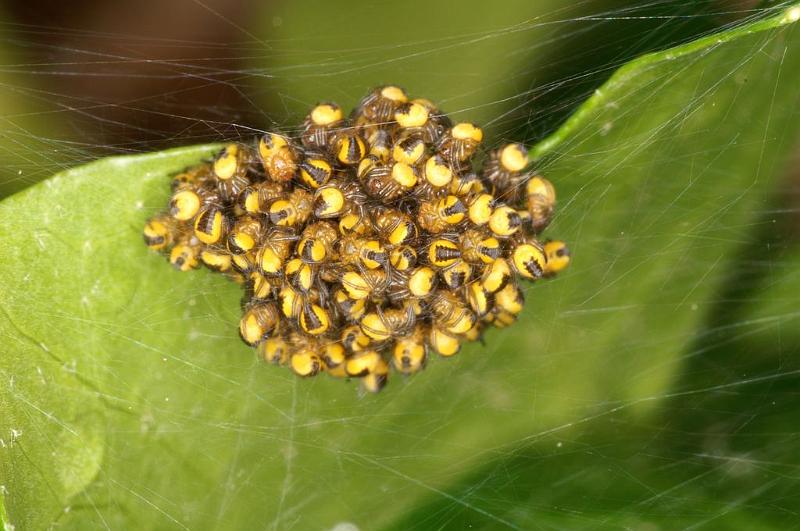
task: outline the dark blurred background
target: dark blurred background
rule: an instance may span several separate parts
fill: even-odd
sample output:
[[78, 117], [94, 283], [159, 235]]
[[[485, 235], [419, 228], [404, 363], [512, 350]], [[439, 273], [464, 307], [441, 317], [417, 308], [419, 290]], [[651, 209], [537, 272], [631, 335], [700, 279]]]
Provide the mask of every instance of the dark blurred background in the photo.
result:
[[0, 11], [0, 198], [61, 170], [107, 154], [146, 152], [181, 145], [246, 137], [268, 129], [290, 129], [317, 100], [329, 99], [350, 107], [374, 84], [392, 82], [439, 102], [446, 111], [487, 126], [490, 140], [511, 137], [532, 143], [557, 126], [614, 68], [636, 55], [687, 40], [752, 15], [756, 0], [721, 0], [630, 2], [620, 0], [465, 2], [372, 2], [186, 0], [133, 2], [1, 0]]

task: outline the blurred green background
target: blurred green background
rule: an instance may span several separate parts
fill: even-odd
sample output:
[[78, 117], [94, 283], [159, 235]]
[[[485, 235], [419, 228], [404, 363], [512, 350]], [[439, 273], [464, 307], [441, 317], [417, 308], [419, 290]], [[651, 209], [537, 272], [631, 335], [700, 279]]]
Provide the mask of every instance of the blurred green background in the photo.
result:
[[105, 155], [139, 153], [230, 138], [248, 138], [258, 131], [295, 127], [313, 103], [328, 98], [350, 108], [371, 86], [392, 82], [440, 103], [453, 117], [473, 120], [488, 128], [492, 139], [515, 139], [532, 143], [552, 130], [618, 66], [641, 53], [681, 43], [753, 15], [755, 3], [719, 0], [634, 2], [615, 0], [586, 0], [582, 2], [507, 0], [497, 3], [407, 1], [400, 7], [391, 2], [319, 1], [241, 3], [228, 0], [162, 2], [157, 0], [115, 3], [81, 0], [66, 3], [2, 0], [0, 12], [0, 198], [64, 169]]
[[[541, 164], [558, 185], [562, 210], [550, 234], [569, 239], [576, 254], [573, 269], [558, 280], [531, 289], [522, 323], [465, 350], [453, 364], [437, 363], [408, 383], [396, 381], [374, 402], [335, 382], [307, 383], [239, 358], [220, 358], [218, 352], [246, 356], [230, 331], [236, 312], [236, 291], [205, 275], [177, 278], [131, 243], [117, 260], [86, 257], [51, 285], [26, 286], [21, 263], [59, 264], [45, 253], [18, 252], [30, 238], [58, 244], [59, 235], [42, 228], [51, 206], [44, 190], [9, 204], [22, 229], [7, 236], [3, 317], [19, 337], [47, 338], [49, 348], [69, 354], [89, 336], [87, 350], [76, 355], [79, 377], [98, 382], [98, 396], [38, 396], [35, 385], [42, 355], [33, 343], [15, 350], [3, 376], [17, 376], [16, 388], [0, 396], [0, 411], [11, 411], [3, 432], [26, 425], [17, 445], [36, 469], [64, 468], [77, 476], [26, 516], [18, 514], [42, 485], [36, 480], [21, 488], [14, 462], [0, 470], [12, 521], [53, 522], [75, 529], [134, 522], [142, 528], [244, 528], [275, 515], [274, 528], [331, 528], [339, 521], [370, 528], [674, 529], [679, 527], [780, 529], [798, 526], [800, 336], [800, 175], [798, 168], [798, 36], [788, 28], [682, 62], [647, 69]], [[248, 138], [262, 130], [293, 130], [311, 104], [324, 98], [350, 107], [374, 84], [393, 82], [438, 102], [453, 116], [485, 125], [489, 144], [512, 139], [534, 144], [553, 131], [622, 64], [644, 53], [680, 44], [783, 11], [787, 3], [735, 1], [624, 1], [300, 2], [241, 3], [224, 1], [109, 3], [82, 0], [61, 5], [6, 1], [0, 4], [0, 197], [11, 194], [59, 171], [107, 155], [140, 153], [225, 139]], [[58, 207], [76, 210], [79, 229], [64, 248], [79, 249], [99, 218], [113, 224], [119, 211], [84, 216], [81, 198], [105, 201], [121, 180], [112, 164], [87, 171], [91, 188], [65, 177], [56, 185]], [[85, 441], [106, 447], [98, 480], [86, 455], [70, 447], [55, 456], [35, 438], [51, 436], [26, 400], [85, 430]], [[118, 206], [142, 200], [148, 212], [163, 205], [166, 188], [144, 183], [121, 191]], [[149, 350], [178, 354], [198, 366], [153, 370]], [[94, 314], [73, 293], [94, 289], [96, 275], [109, 298]], [[207, 326], [207, 335], [188, 347], [176, 314]], [[142, 409], [136, 418], [116, 417], [94, 402]], [[138, 212], [117, 229], [133, 242], [144, 212]], [[64, 503], [71, 511], [55, 521], [51, 509]], [[168, 162], [177, 169], [192, 157], [180, 154]], [[18, 330], [21, 314], [40, 318]], [[101, 223], [101, 242], [116, 233]]]

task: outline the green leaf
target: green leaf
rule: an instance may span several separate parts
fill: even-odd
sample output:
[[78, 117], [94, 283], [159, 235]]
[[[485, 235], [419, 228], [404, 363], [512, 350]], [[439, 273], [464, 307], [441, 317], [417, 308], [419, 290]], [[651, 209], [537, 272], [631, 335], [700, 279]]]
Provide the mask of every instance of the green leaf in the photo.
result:
[[[489, 462], [552, 436], [576, 437], [595, 420], [615, 415], [642, 420], [659, 411], [730, 259], [739, 249], [744, 232], [769, 194], [798, 130], [800, 45], [793, 23], [800, 8], [641, 60], [622, 70], [555, 136], [533, 150], [560, 193], [560, 212], [548, 234], [571, 242], [575, 265], [557, 280], [530, 286], [525, 314], [514, 328], [489, 333], [485, 345], [472, 345], [452, 360], [434, 359], [422, 374], [407, 380], [395, 377], [378, 396], [358, 396], [353, 384], [326, 378], [300, 380], [284, 370], [262, 365], [237, 338], [239, 288], [206, 270], [182, 275], [145, 249], [139, 232], [145, 220], [167, 203], [169, 175], [213, 152], [205, 145], [144, 156], [105, 159], [64, 173], [0, 203], [0, 217], [7, 222], [0, 271], [0, 327], [6, 347], [0, 360], [0, 474], [6, 523], [30, 530], [57, 524], [69, 528], [328, 528], [345, 521], [369, 529], [402, 525], [404, 515], [434, 500], [445, 500], [445, 509], [492, 526], [530, 526], [528, 515], [447, 490], [463, 481], [476, 490], [485, 478], [472, 474]], [[579, 516], [565, 516], [560, 525], [587, 525]]]
[[760, 207], [738, 253], [726, 263], [722, 284], [708, 311], [704, 328], [685, 354], [679, 376], [667, 396], [660, 397], [656, 414], [635, 419], [625, 414], [626, 403], [586, 420], [579, 434], [555, 432], [497, 458], [488, 460], [448, 489], [449, 498], [437, 497], [415, 508], [392, 526], [398, 530], [416, 527], [491, 528], [496, 522], [487, 516], [453, 506], [452, 497], [525, 528], [558, 529], [579, 527], [642, 528], [661, 522], [672, 528], [701, 527], [712, 529], [784, 529], [795, 524], [799, 482], [796, 472], [797, 426], [800, 422], [796, 399], [800, 375], [800, 240], [797, 236], [799, 187], [794, 156], [788, 162], [789, 175], [779, 181], [776, 197]]

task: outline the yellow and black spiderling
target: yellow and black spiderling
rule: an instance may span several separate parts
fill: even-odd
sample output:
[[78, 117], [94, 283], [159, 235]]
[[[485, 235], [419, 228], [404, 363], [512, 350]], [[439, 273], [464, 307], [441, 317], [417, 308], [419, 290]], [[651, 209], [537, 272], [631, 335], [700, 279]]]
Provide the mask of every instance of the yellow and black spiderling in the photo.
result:
[[388, 125], [388, 122], [394, 118], [394, 114], [400, 106], [408, 101], [408, 96], [404, 89], [391, 85], [374, 88], [362, 101], [357, 108], [353, 111], [354, 121], [357, 125], [371, 126], [369, 125], [379, 126]]
[[521, 312], [524, 306], [524, 299], [523, 292], [515, 282], [509, 282], [504, 288], [495, 294], [494, 299], [495, 305], [492, 311], [489, 315], [492, 322], [496, 327], [505, 327], [514, 323], [517, 317]]
[[363, 332], [374, 341], [379, 342], [386, 341], [399, 335], [403, 335], [409, 331], [414, 325], [416, 321], [416, 316], [410, 304], [406, 304], [400, 308], [392, 307], [384, 309], [376, 308], [376, 311], [367, 313], [362, 317], [359, 323]]
[[330, 317], [327, 310], [316, 304], [306, 304], [301, 311], [299, 320], [301, 329], [304, 333], [314, 336], [318, 336], [325, 333], [330, 327]]
[[143, 230], [143, 236], [145, 243], [150, 249], [158, 251], [164, 250], [170, 247], [175, 240], [179, 230], [182, 228], [167, 214], [161, 214], [150, 219], [146, 224]]
[[274, 328], [278, 326], [279, 319], [279, 315], [274, 303], [270, 302], [256, 303], [248, 305], [240, 321], [240, 336], [248, 345], [255, 345], [267, 338], [269, 334]]
[[537, 241], [522, 241], [514, 246], [512, 252], [512, 264], [517, 274], [527, 279], [537, 279], [543, 276], [547, 267], [547, 257], [544, 249]]
[[346, 265], [354, 265], [358, 264], [370, 269], [383, 268], [388, 261], [388, 254], [385, 248], [378, 239], [367, 239], [352, 235], [348, 235], [341, 238], [338, 242], [339, 249], [338, 252], [341, 258], [341, 262]]
[[425, 327], [418, 325], [410, 335], [398, 338], [395, 343], [392, 353], [392, 361], [395, 368], [398, 372], [408, 375], [417, 372], [423, 368], [426, 360], [426, 347], [424, 334]]
[[230, 252], [235, 255], [240, 255], [252, 251], [260, 241], [261, 235], [263, 228], [263, 221], [257, 217], [246, 215], [238, 218], [227, 237], [227, 247]]
[[403, 130], [406, 137], [410, 135], [417, 137], [426, 144], [436, 144], [443, 134], [451, 125], [448, 121], [441, 119], [442, 115], [438, 113], [432, 103], [426, 100], [414, 100], [401, 105], [395, 113], [394, 117], [399, 127]]
[[285, 277], [293, 287], [305, 293], [309, 292], [314, 286], [316, 275], [316, 270], [299, 258], [293, 258], [286, 263], [285, 270]]
[[270, 181], [262, 181], [251, 185], [240, 192], [234, 207], [250, 214], [263, 214], [267, 213], [267, 207], [276, 200], [281, 198], [286, 194], [286, 190], [282, 184]]
[[342, 109], [336, 103], [320, 103], [311, 110], [304, 123], [301, 137], [303, 145], [308, 148], [323, 150], [327, 148], [336, 129], [341, 126], [344, 118]]
[[352, 298], [349, 290], [347, 291], [340, 289], [334, 295], [338, 308], [341, 313], [348, 322], [358, 322], [365, 312], [366, 306], [366, 297], [362, 298]]
[[359, 133], [351, 129], [341, 132], [334, 140], [333, 151], [339, 163], [346, 165], [357, 165], [367, 154], [367, 149], [365, 141], [361, 137]]
[[492, 233], [499, 237], [503, 238], [511, 236], [518, 232], [522, 225], [523, 221], [519, 211], [507, 205], [501, 205], [494, 209], [488, 221], [488, 225]]
[[188, 271], [199, 266], [200, 243], [194, 238], [179, 243], [173, 247], [170, 253], [169, 260], [174, 267], [180, 271]]
[[395, 161], [404, 163], [412, 166], [418, 164], [422, 159], [425, 153], [426, 147], [422, 138], [414, 135], [405, 135], [400, 137], [393, 147], [392, 152], [392, 156]]
[[428, 244], [426, 253], [429, 264], [437, 268], [446, 268], [456, 263], [461, 258], [461, 252], [457, 242], [444, 238], [433, 238]]
[[425, 181], [432, 186], [438, 188], [448, 187], [453, 179], [453, 169], [444, 157], [440, 154], [435, 154], [427, 159], [423, 167]]
[[270, 227], [265, 234], [263, 238], [263, 245], [259, 247], [255, 255], [255, 260], [256, 264], [265, 275], [281, 275], [284, 270], [284, 264], [292, 252], [298, 237], [295, 231], [291, 228], [277, 227]]
[[418, 215], [421, 228], [430, 233], [436, 234], [448, 230], [452, 230], [464, 220], [467, 212], [467, 208], [459, 198], [453, 195], [449, 195], [441, 199], [425, 201], [420, 204]]
[[216, 184], [212, 174], [213, 166], [208, 164], [199, 164], [188, 168], [177, 174], [173, 177], [171, 185], [172, 191], [175, 192], [184, 189], [198, 188], [204, 185], [213, 186]]
[[341, 283], [345, 292], [351, 300], [357, 301], [366, 299], [370, 297], [379, 297], [384, 294], [389, 285], [389, 276], [383, 268], [373, 269], [358, 268], [358, 269], [345, 272], [341, 277]]
[[415, 98], [411, 102], [421, 105], [427, 109], [428, 113], [428, 121], [423, 128], [423, 137], [426, 143], [435, 146], [444, 133], [452, 127], [452, 123], [448, 116], [439, 110], [435, 104], [429, 100], [424, 98]]
[[478, 146], [483, 141], [483, 131], [477, 126], [471, 123], [463, 122], [455, 125], [444, 134], [437, 144], [437, 149], [443, 158], [454, 163], [461, 163], [472, 157], [476, 151]]
[[455, 174], [450, 182], [449, 191], [452, 194], [462, 198], [478, 193], [484, 190], [484, 186], [475, 173], [471, 172], [463, 172]]
[[207, 247], [201, 251], [200, 256], [201, 261], [209, 268], [216, 271], [223, 272], [230, 270], [232, 262], [232, 259], [229, 253], [224, 250], [211, 247]]
[[333, 247], [338, 239], [338, 231], [330, 222], [320, 221], [306, 226], [301, 235], [301, 238], [297, 246], [297, 253], [301, 260], [309, 264], [319, 264], [331, 260], [334, 256], [333, 251]]
[[468, 229], [461, 234], [459, 241], [462, 256], [465, 261], [475, 264], [490, 264], [500, 257], [502, 253], [501, 243], [498, 239], [482, 230], [474, 229]]
[[169, 213], [176, 219], [180, 221], [187, 221], [193, 219], [200, 209], [203, 204], [208, 202], [204, 196], [207, 191], [200, 189], [195, 190], [191, 189], [183, 189], [177, 191], [172, 197], [170, 201], [170, 206]]
[[479, 282], [473, 282], [466, 286], [465, 290], [467, 301], [471, 309], [476, 315], [479, 318], [483, 318], [491, 308], [493, 304], [493, 298]]
[[437, 293], [431, 302], [430, 307], [433, 314], [434, 325], [447, 332], [458, 336], [469, 331], [475, 323], [477, 317], [471, 311], [465, 301], [455, 293], [451, 291], [443, 291]]
[[291, 369], [299, 376], [308, 377], [315, 376], [322, 368], [322, 361], [312, 344], [304, 342], [297, 346], [297, 350], [291, 354], [290, 361]]
[[556, 194], [555, 189], [551, 182], [540, 176], [534, 176], [526, 183], [526, 204], [527, 210], [530, 216], [530, 221], [533, 231], [537, 233], [543, 230], [548, 226], [552, 218], [554, 211], [556, 199]]
[[407, 215], [397, 209], [381, 208], [377, 208], [372, 214], [372, 222], [375, 229], [379, 235], [388, 245], [395, 246], [399, 246], [412, 243], [416, 240], [419, 230], [416, 223]]
[[221, 207], [213, 205], [209, 205], [201, 210], [194, 219], [194, 232], [196, 237], [203, 243], [211, 245], [216, 244], [223, 241], [223, 238], [227, 233], [230, 222], [229, 218]]
[[547, 241], [544, 245], [544, 250], [546, 257], [546, 263], [544, 269], [545, 276], [552, 276], [565, 269], [570, 264], [570, 252], [564, 241]]
[[344, 364], [347, 359], [346, 353], [343, 346], [337, 342], [330, 341], [319, 345], [319, 354], [323, 362], [325, 369], [330, 372], [338, 368], [344, 369]]
[[274, 225], [292, 227], [304, 224], [312, 213], [313, 205], [313, 196], [308, 192], [301, 188], [297, 188], [281, 199], [277, 199], [269, 206], [268, 213], [268, 221]]
[[258, 346], [258, 354], [264, 361], [279, 365], [284, 365], [288, 361], [290, 350], [290, 346], [286, 339], [281, 336], [275, 336], [262, 341]]
[[390, 265], [397, 271], [405, 271], [415, 266], [417, 262], [417, 251], [412, 247], [408, 245], [403, 245], [393, 248], [390, 254]]
[[464, 202], [466, 203], [469, 221], [476, 226], [482, 226], [487, 224], [491, 219], [494, 209], [495, 201], [495, 197], [488, 193], [475, 193], [469, 195]]
[[468, 263], [462, 260], [457, 260], [455, 263], [439, 272], [440, 276], [445, 284], [452, 290], [457, 290], [469, 282], [472, 276], [472, 266]]
[[338, 218], [342, 221], [348, 214], [359, 215], [365, 199], [365, 195], [358, 182], [344, 181], [336, 179], [329, 182], [315, 191], [313, 201], [313, 213], [316, 218], [323, 219]]
[[404, 291], [404, 295], [419, 298], [425, 298], [430, 296], [434, 293], [434, 289], [436, 284], [436, 272], [429, 267], [423, 266], [411, 271], [404, 280], [403, 287], [408, 289]]
[[447, 333], [435, 326], [431, 326], [428, 336], [428, 344], [432, 350], [442, 356], [447, 357], [455, 355], [460, 349], [462, 341], [457, 337]]
[[482, 173], [485, 182], [489, 183], [492, 189], [492, 194], [505, 200], [517, 197], [520, 185], [526, 177], [524, 171], [529, 165], [528, 151], [523, 145], [515, 143], [506, 145], [492, 152], [489, 159], [484, 165]]
[[368, 196], [383, 203], [390, 204], [413, 189], [418, 181], [418, 172], [415, 167], [403, 162], [394, 162], [384, 163], [373, 155], [369, 155], [359, 163], [357, 174]]
[[227, 145], [217, 156], [212, 165], [212, 172], [219, 195], [223, 198], [230, 199], [236, 198], [241, 191], [249, 185], [249, 169], [254, 156], [251, 150], [248, 146], [233, 143]]
[[301, 178], [304, 183], [311, 188], [316, 189], [328, 182], [332, 175], [333, 170], [332, 166], [328, 161], [321, 157], [315, 157], [306, 159], [299, 164]]
[[508, 261], [504, 258], [499, 258], [486, 266], [480, 279], [480, 283], [488, 293], [495, 293], [503, 289], [512, 277], [513, 273]]
[[247, 287], [247, 296], [251, 299], [268, 300], [272, 297], [273, 291], [273, 285], [269, 278], [258, 271], [254, 269], [249, 275]]
[[223, 274], [244, 287], [239, 335], [266, 362], [286, 367], [303, 378], [325, 373], [336, 378], [357, 378], [366, 392], [378, 392], [388, 383], [390, 371], [403, 376], [415, 375], [429, 363], [433, 354], [448, 358], [459, 353], [463, 344], [481, 339], [489, 326], [501, 328], [514, 324], [525, 306], [521, 282], [553, 277], [570, 265], [570, 251], [563, 241], [542, 238], [541, 234], [554, 217], [556, 201], [555, 186], [531, 168], [527, 150], [522, 144], [510, 143], [482, 153], [483, 130], [470, 122], [453, 123], [429, 99], [411, 98], [401, 87], [386, 85], [372, 90], [348, 117], [336, 103], [324, 102], [312, 108], [296, 134], [269, 132], [252, 143], [228, 143], [213, 159], [185, 170], [174, 176], [167, 210], [148, 220], [142, 233], [147, 247], [164, 255], [179, 272], [204, 267]]

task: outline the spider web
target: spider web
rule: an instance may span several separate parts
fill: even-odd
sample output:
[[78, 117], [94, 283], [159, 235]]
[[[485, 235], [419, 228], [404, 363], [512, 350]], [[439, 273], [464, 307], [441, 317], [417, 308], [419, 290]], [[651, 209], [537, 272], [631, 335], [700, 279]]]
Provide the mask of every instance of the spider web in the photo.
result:
[[[791, 158], [799, 107], [782, 95], [798, 70], [785, 33], [770, 32], [737, 47], [741, 60], [696, 72], [709, 50], [677, 71], [658, 66], [643, 74], [643, 87], [629, 97], [652, 102], [686, 77], [698, 87], [678, 111], [655, 103], [643, 117], [617, 112], [627, 99], [605, 102], [605, 111], [540, 163], [545, 174], [559, 174], [560, 214], [550, 235], [574, 241], [574, 270], [553, 282], [527, 288], [527, 313], [514, 328], [490, 333], [484, 344], [468, 347], [454, 361], [432, 360], [425, 372], [408, 380], [394, 379], [380, 397], [359, 396], [353, 385], [303, 380], [246, 358], [231, 329], [238, 312], [236, 289], [205, 274], [185, 275], [164, 291], [158, 278], [142, 280], [136, 291], [108, 283], [90, 267], [77, 273], [84, 313], [64, 312], [42, 289], [4, 305], [5, 321], [18, 323], [20, 307], [43, 322], [57, 322], [63, 343], [100, 356], [97, 362], [51, 345], [44, 330], [17, 327], [39, 356], [57, 358], [59, 370], [99, 386], [74, 389], [43, 369], [31, 375], [2, 370], [8, 385], [0, 406], [35, 429], [2, 423], [0, 450], [13, 462], [39, 446], [65, 449], [64, 469], [40, 474], [73, 486], [61, 513], [48, 516], [54, 527], [103, 527], [327, 529], [526, 528], [796, 527], [798, 386], [798, 179]], [[33, 22], [21, 11], [0, 25], [1, 154], [5, 193], [98, 157], [253, 136], [272, 129], [292, 132], [312, 103], [328, 98], [350, 108], [371, 85], [394, 81], [441, 104], [452, 116], [484, 124], [491, 144], [514, 139], [531, 145], [549, 135], [620, 66], [634, 57], [787, 11], [788, 3], [670, 2], [512, 2], [465, 14], [449, 6], [409, 4], [405, 13], [391, 13], [391, 5], [332, 7], [321, 4], [270, 6], [254, 11], [197, 0], [163, 8], [182, 29], [148, 31], [133, 8], [116, 23], [102, 17]], [[26, 386], [26, 380], [102, 402], [105, 412], [65, 419]], [[9, 527], [27, 519], [8, 508], [36, 511], [14, 501], [17, 477], [0, 477]], [[93, 228], [79, 254], [90, 255], [119, 229]], [[43, 251], [57, 245], [58, 236], [29, 221], [30, 236]], [[144, 192], [136, 206], [150, 215], [164, 203], [158, 192]], [[753, 175], [730, 183], [725, 178], [746, 160], [755, 161]], [[769, 88], [760, 108], [745, 105], [751, 87]], [[737, 92], [719, 112], [708, 111], [732, 81]], [[670, 182], [661, 169], [677, 162], [685, 173]], [[102, 301], [109, 290], [126, 308]], [[640, 181], [615, 180], [626, 173], [645, 175]], [[168, 267], [146, 269], [157, 278]]]

